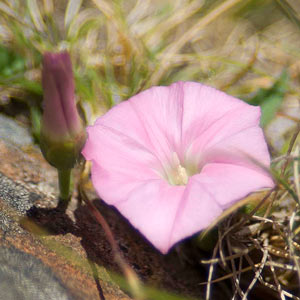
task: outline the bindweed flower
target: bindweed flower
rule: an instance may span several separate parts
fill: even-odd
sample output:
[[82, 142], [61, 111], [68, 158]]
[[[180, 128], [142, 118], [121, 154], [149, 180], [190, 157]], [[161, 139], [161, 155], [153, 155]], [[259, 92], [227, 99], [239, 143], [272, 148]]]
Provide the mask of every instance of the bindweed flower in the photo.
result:
[[58, 169], [72, 169], [79, 155], [85, 141], [85, 131], [76, 107], [72, 66], [69, 54], [65, 52], [60, 53], [45, 53], [43, 58], [42, 82], [44, 97], [44, 110], [41, 125], [41, 149], [47, 161]]
[[168, 87], [153, 87], [116, 106], [97, 120], [94, 126], [88, 127], [88, 140], [82, 152], [86, 159], [92, 161], [92, 180], [95, 188], [101, 198], [107, 203], [115, 206], [151, 243], [163, 253], [167, 253], [175, 243], [209, 226], [223, 211], [248, 194], [258, 189], [271, 187], [275, 184], [263, 166], [268, 167], [270, 162], [269, 154], [262, 130], [259, 126], [260, 108], [249, 105], [242, 101], [215, 89], [195, 82], [177, 82]]

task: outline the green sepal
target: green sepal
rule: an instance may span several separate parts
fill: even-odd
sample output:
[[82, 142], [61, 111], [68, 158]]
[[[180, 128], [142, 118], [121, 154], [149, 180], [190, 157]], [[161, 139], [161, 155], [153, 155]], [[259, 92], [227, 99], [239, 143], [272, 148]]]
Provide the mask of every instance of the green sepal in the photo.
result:
[[42, 152], [45, 158], [51, 165], [60, 170], [72, 169], [75, 165], [78, 160], [81, 151], [84, 145], [86, 138], [85, 132], [72, 140], [61, 142], [53, 141], [47, 138], [43, 135], [41, 135], [40, 146]]

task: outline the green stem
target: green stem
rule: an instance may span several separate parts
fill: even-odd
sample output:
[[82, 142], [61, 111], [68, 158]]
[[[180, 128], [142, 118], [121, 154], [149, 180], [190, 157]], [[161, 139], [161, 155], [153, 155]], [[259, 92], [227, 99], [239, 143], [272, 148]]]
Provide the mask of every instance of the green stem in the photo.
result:
[[65, 201], [69, 201], [70, 199], [71, 194], [72, 190], [71, 188], [72, 182], [71, 177], [72, 173], [72, 169], [66, 169], [60, 170], [58, 169], [59, 188], [60, 192], [60, 199], [64, 200]]

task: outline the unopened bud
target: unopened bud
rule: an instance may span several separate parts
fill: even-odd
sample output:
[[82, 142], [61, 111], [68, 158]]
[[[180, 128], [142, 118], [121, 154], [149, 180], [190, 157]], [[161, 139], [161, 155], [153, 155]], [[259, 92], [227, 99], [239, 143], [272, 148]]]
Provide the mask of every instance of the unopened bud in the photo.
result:
[[45, 53], [43, 58], [42, 82], [44, 97], [44, 110], [41, 125], [41, 149], [46, 160], [52, 165], [60, 170], [73, 168], [79, 156], [85, 141], [86, 135], [83, 124], [76, 107], [74, 88], [74, 83], [71, 60], [67, 52], [59, 53]]

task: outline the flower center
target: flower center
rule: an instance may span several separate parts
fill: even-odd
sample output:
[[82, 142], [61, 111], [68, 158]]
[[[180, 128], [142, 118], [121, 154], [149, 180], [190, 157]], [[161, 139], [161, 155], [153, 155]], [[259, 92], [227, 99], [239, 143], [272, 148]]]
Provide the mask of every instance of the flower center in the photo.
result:
[[174, 185], [186, 185], [188, 181], [188, 175], [186, 169], [179, 164], [175, 170], [175, 171], [171, 179], [172, 180]]
[[172, 156], [171, 165], [167, 173], [167, 178], [168, 182], [172, 185], [186, 185], [188, 182], [189, 177], [197, 173], [197, 167], [193, 166], [194, 165], [186, 166], [181, 163], [178, 157], [177, 153], [174, 152]]

